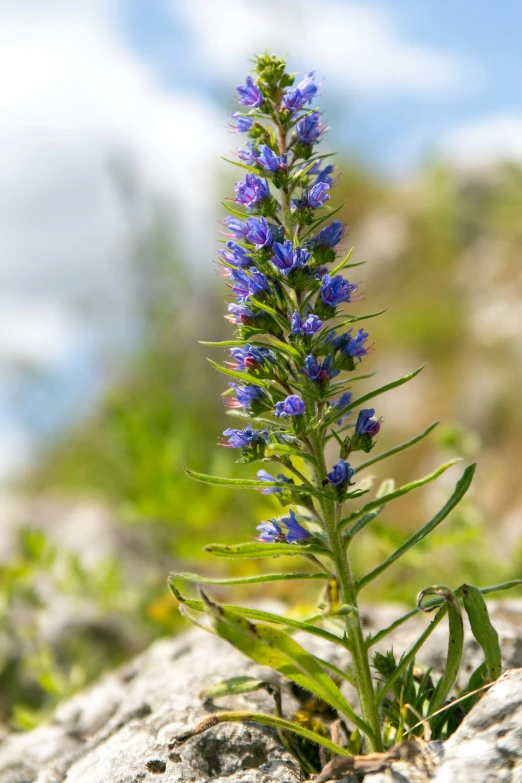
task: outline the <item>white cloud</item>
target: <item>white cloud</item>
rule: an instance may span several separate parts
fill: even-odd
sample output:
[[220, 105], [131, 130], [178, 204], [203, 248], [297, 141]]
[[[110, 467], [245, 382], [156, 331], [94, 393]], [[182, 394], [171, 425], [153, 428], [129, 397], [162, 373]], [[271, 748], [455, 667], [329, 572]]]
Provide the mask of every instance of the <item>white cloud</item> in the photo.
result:
[[177, 197], [187, 217], [210, 203], [200, 196], [212, 189], [213, 164], [225, 146], [216, 131], [224, 123], [209, 101], [204, 98], [168, 92], [157, 84], [151, 71], [119, 41], [110, 14], [111, 3], [77, 4], [48, 2], [3, 7], [0, 34], [0, 71], [5, 75], [0, 97], [2, 159], [0, 165], [0, 284], [4, 293], [8, 289], [52, 296], [115, 285], [120, 273], [122, 212], [110, 177], [108, 159], [122, 149], [135, 159], [147, 187]]
[[440, 151], [454, 163], [460, 166], [481, 167], [488, 167], [502, 161], [513, 161], [522, 162], [522, 113], [513, 113], [487, 117], [458, 127], [446, 134], [440, 144]]
[[459, 55], [409, 41], [403, 38], [387, 13], [359, 2], [349, 3], [342, 0], [258, 0], [226, 0], [225, 4], [209, 0], [171, 0], [172, 13], [188, 22], [198, 45], [200, 56], [209, 68], [220, 71], [229, 79], [245, 70], [245, 62], [253, 53], [267, 48], [277, 52], [288, 52], [292, 60], [298, 59], [301, 65], [307, 63], [338, 88], [347, 87], [351, 90], [418, 94], [459, 90], [472, 79], [472, 67]]

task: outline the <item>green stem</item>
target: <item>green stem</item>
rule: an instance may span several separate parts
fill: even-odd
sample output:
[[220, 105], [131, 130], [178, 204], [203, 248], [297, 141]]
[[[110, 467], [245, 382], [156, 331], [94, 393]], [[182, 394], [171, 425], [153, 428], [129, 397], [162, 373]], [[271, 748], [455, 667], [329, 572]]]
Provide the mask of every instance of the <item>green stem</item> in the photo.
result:
[[[382, 752], [381, 729], [377, 710], [368, 653], [365, 643], [359, 612], [355, 611], [345, 617], [348, 642], [351, 652], [355, 683], [363, 717], [372, 729], [372, 735], [367, 738], [370, 752]], [[342, 537], [337, 528], [337, 519], [339, 504], [321, 497], [319, 501], [323, 514], [323, 518], [337, 578], [339, 583], [343, 603], [353, 605], [357, 611], [357, 587], [351, 571]], [[313, 442], [317, 465], [315, 473], [317, 485], [320, 486], [327, 472], [323, 445], [318, 435]]]
[[[290, 206], [290, 193], [288, 187], [286, 185], [281, 188], [281, 202], [282, 218], [285, 234], [285, 238], [289, 239], [293, 239], [293, 221]], [[278, 134], [279, 136], [279, 148], [281, 157], [287, 153], [287, 144], [286, 133], [282, 125], [277, 121]]]

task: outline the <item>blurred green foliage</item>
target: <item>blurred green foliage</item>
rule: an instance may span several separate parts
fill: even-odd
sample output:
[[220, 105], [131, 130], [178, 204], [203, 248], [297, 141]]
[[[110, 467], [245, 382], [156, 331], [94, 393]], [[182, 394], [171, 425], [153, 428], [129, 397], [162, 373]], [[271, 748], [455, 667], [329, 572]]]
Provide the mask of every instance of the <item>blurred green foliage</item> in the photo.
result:
[[[89, 570], [78, 555], [62, 551], [41, 532], [22, 531], [16, 554], [0, 571], [1, 632], [12, 640], [0, 661], [1, 715], [20, 728], [31, 725], [58, 700], [155, 638], [178, 628], [176, 607], [164, 588], [167, 571], [201, 569], [219, 576], [228, 565], [203, 559], [202, 547], [211, 541], [236, 542], [253, 535], [257, 522], [276, 513], [277, 501], [255, 493], [240, 493], [189, 482], [181, 465], [216, 475], [252, 476], [252, 469], [234, 464], [234, 454], [215, 445], [227, 421], [219, 395], [226, 387], [205, 361], [206, 351], [197, 341], [226, 339], [231, 331], [223, 321], [223, 281], [213, 277], [211, 264], [192, 275], [181, 257], [170, 212], [160, 203], [149, 205], [146, 226], [137, 217], [142, 207], [139, 191], [129, 179], [122, 188], [129, 213], [135, 299], [136, 339], [133, 354], [117, 366], [117, 373], [92, 413], [44, 451], [23, 492], [35, 496], [55, 493], [78, 502], [97, 497], [111, 508], [116, 526], [138, 530], [150, 568], [146, 575], [125, 569], [125, 551]], [[384, 423], [377, 449], [383, 450], [418, 433], [436, 418], [445, 422], [429, 440], [395, 457], [392, 464], [375, 468], [376, 482], [392, 469], [398, 485], [424, 474], [449, 454], [480, 459], [479, 477], [472, 493], [437, 533], [410, 554], [368, 591], [368, 600], [400, 600], [412, 605], [416, 592], [430, 583], [490, 583], [519, 576], [522, 557], [518, 525], [522, 512], [518, 471], [521, 460], [522, 306], [522, 171], [511, 166], [467, 175], [432, 164], [414, 183], [389, 184], [344, 164], [337, 199], [347, 199], [342, 216], [351, 226], [356, 260], [369, 260], [359, 275], [367, 298], [357, 312], [391, 309], [367, 325], [378, 352], [365, 363], [365, 369], [380, 369], [383, 383], [427, 361], [428, 367], [411, 388], [382, 398]], [[357, 540], [353, 554], [356, 573], [368, 570], [388, 555], [409, 531], [420, 526], [447, 497], [453, 474], [432, 489], [413, 494], [394, 505]], [[53, 611], [57, 594], [70, 598], [80, 594], [92, 604], [94, 621], [80, 630], [73, 625], [48, 642], [38, 630], [43, 614]], [[300, 587], [298, 597], [267, 592], [265, 596], [293, 602], [296, 613], [308, 611], [313, 595]], [[257, 568], [256, 562], [234, 565], [235, 573]], [[245, 589], [240, 603], [252, 597]]]

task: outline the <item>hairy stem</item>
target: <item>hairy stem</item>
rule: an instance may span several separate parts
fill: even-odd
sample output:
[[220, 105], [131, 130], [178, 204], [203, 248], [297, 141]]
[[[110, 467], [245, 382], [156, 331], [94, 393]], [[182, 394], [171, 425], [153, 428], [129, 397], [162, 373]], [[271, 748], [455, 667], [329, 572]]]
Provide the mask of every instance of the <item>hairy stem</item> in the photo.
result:
[[[381, 732], [378, 711], [376, 707], [369, 659], [358, 610], [345, 617], [348, 641], [351, 652], [355, 682], [363, 718], [372, 729], [372, 736], [368, 736], [368, 750], [374, 752], [382, 750]], [[341, 534], [337, 529], [338, 503], [320, 497], [320, 501], [326, 531], [333, 556], [333, 562], [341, 593], [342, 602], [357, 608], [357, 593], [356, 584], [353, 578]], [[314, 453], [318, 462], [315, 474], [317, 484], [320, 488], [327, 471], [322, 440], [317, 435], [314, 445]]]
[[[281, 200], [282, 220], [286, 239], [293, 239], [293, 222], [290, 206], [290, 194], [288, 186], [286, 185], [281, 188]], [[286, 132], [282, 125], [277, 121], [278, 135], [278, 139], [280, 155], [285, 155], [287, 152], [287, 145]]]

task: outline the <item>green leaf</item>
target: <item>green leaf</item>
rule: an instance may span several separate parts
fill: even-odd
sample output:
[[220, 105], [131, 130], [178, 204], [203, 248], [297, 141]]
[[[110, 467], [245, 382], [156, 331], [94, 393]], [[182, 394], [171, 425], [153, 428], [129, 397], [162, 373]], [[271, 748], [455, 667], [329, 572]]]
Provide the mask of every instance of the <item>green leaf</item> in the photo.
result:
[[267, 381], [256, 377], [255, 378], [247, 373], [242, 372], [223, 367], [207, 357], [207, 360], [213, 368], [226, 375], [239, 379], [246, 383], [250, 384], [254, 383], [265, 388], [270, 388], [271, 384]]
[[[385, 508], [387, 504], [383, 503], [371, 511], [364, 514], [361, 517], [346, 534], [344, 539], [347, 545], [351, 541], [353, 537], [374, 520]], [[388, 479], [382, 482], [376, 494], [376, 499], [381, 499], [381, 500], [393, 492], [394, 486], [394, 482], [392, 479]]]
[[196, 574], [181, 572], [169, 574], [173, 578], [179, 578], [189, 582], [203, 584], [227, 585], [250, 584], [265, 582], [269, 582], [293, 580], [324, 580], [328, 578], [327, 573], [290, 573], [286, 572], [280, 573], [273, 573], [242, 577], [221, 578], [207, 578]]
[[423, 370], [425, 365], [423, 365], [413, 372], [396, 381], [392, 382], [381, 387], [364, 395], [350, 404], [341, 409], [337, 410], [325, 417], [325, 423], [327, 427], [331, 422], [340, 418], [355, 408], [358, 407], [367, 401], [377, 396], [400, 386], [406, 383], [414, 378]]
[[[239, 607], [232, 605], [222, 605], [224, 609], [229, 610], [241, 615], [242, 617], [283, 626], [304, 632], [309, 634], [326, 640], [349, 650], [349, 646], [346, 640], [320, 627], [318, 627], [308, 622], [285, 617], [272, 613], [260, 610], [243, 607]], [[198, 612], [205, 612], [205, 607], [201, 600], [192, 599], [182, 596], [180, 592], [171, 578], [168, 579], [168, 586], [175, 597], [183, 606]]]
[[502, 660], [498, 634], [491, 622], [486, 603], [480, 590], [476, 586], [464, 584], [462, 588], [464, 607], [468, 615], [470, 624], [473, 635], [482, 648], [484, 654], [489, 682], [495, 681], [502, 674]]
[[331, 551], [316, 544], [308, 544], [296, 545], [298, 544], [251, 542], [235, 545], [209, 544], [203, 550], [219, 557], [244, 558], [254, 558], [271, 557], [285, 555], [305, 555], [312, 554], [322, 556], [332, 557]]
[[235, 166], [240, 167], [246, 170], [259, 176], [260, 172], [259, 169], [240, 162], [232, 160], [222, 156], [221, 158], [222, 160], [231, 164]]
[[332, 499], [329, 494], [312, 486], [302, 485], [294, 485], [283, 482], [273, 481], [260, 481], [256, 479], [247, 479], [216, 477], [194, 471], [187, 468], [183, 468], [186, 475], [195, 480], [205, 483], [226, 487], [240, 489], [252, 489], [256, 490], [269, 488], [271, 487], [284, 489], [290, 491]]
[[268, 625], [251, 623], [236, 612], [213, 603], [202, 592], [202, 597], [211, 620], [218, 635], [226, 640], [257, 663], [271, 668], [317, 696], [353, 722], [366, 734], [372, 736], [371, 728], [354, 711], [345, 699], [332, 679], [317, 662], [314, 657], [283, 631]]
[[429, 426], [421, 433], [409, 440], [383, 453], [376, 456], [360, 465], [355, 469], [356, 473], [371, 466], [372, 465], [384, 459], [402, 451], [419, 442], [432, 432], [439, 423], [438, 420]]
[[354, 250], [354, 247], [351, 247], [348, 253], [342, 261], [333, 269], [329, 273], [331, 277], [341, 271], [349, 262]]
[[265, 689], [267, 685], [272, 685], [265, 680], [261, 680], [247, 676], [236, 676], [220, 682], [207, 688], [200, 692], [199, 697], [203, 700], [207, 701], [232, 695], [239, 695]]
[[334, 209], [330, 211], [325, 215], [312, 223], [307, 231], [301, 236], [301, 241], [305, 238], [320, 225], [327, 220], [331, 218], [341, 210], [343, 209], [346, 204], [346, 199], [341, 205]]
[[358, 593], [368, 584], [401, 557], [414, 546], [422, 540], [440, 524], [460, 501], [469, 488], [476, 468], [476, 464], [471, 464], [464, 472], [462, 476], [457, 483], [454, 491], [444, 506], [440, 510], [430, 521], [414, 534], [382, 563], [358, 582]]
[[248, 216], [247, 214], [239, 211], [230, 206], [225, 202], [221, 202], [222, 206], [229, 212], [234, 215], [242, 219], [246, 219]]
[[250, 721], [264, 725], [272, 726], [280, 730], [291, 732], [327, 748], [334, 754], [342, 756], [351, 756], [350, 752], [322, 736], [299, 725], [278, 717], [257, 713], [242, 711], [224, 711], [209, 715], [201, 720], [194, 728], [175, 737], [169, 745], [169, 750], [172, 750], [187, 740], [202, 733], [220, 723], [227, 722], [241, 722]]
[[425, 596], [434, 595], [442, 597], [446, 604], [448, 610], [449, 624], [449, 637], [447, 658], [443, 674], [437, 684], [431, 700], [429, 709], [430, 713], [435, 712], [445, 703], [456, 681], [460, 667], [463, 649], [464, 635], [463, 621], [459, 603], [452, 590], [444, 586], [433, 586], [420, 592], [417, 601], [417, 607], [421, 611], [426, 611], [422, 603]]
[[404, 495], [433, 481], [458, 462], [460, 459], [454, 459], [446, 463], [430, 474], [420, 479], [403, 486], [384, 496], [375, 499], [343, 519], [338, 523], [338, 530], [342, 530], [347, 525], [362, 515], [367, 513], [378, 507], [384, 503], [388, 503]]

